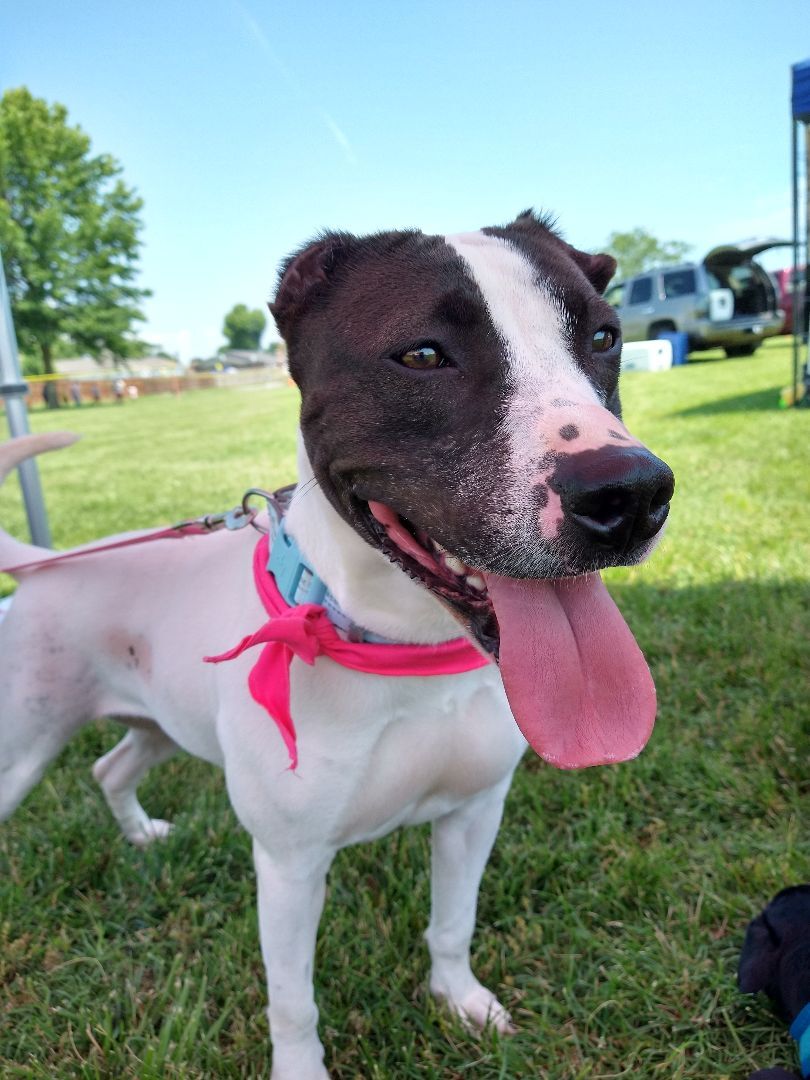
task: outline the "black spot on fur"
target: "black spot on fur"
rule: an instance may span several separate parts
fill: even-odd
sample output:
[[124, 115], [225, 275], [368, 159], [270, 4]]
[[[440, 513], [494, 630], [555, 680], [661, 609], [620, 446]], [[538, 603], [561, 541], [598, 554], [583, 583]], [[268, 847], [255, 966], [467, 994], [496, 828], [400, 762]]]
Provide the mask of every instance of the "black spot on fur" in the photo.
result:
[[540, 483], [534, 486], [533, 494], [534, 502], [539, 509], [543, 509], [547, 506], [549, 499], [548, 489], [545, 484]]
[[571, 441], [577, 439], [580, 433], [578, 427], [574, 424], [566, 424], [558, 431], [561, 438], [567, 441]]
[[549, 451], [539, 456], [531, 461], [531, 466], [539, 472], [544, 472], [553, 468], [556, 464], [560, 455], [554, 451]]

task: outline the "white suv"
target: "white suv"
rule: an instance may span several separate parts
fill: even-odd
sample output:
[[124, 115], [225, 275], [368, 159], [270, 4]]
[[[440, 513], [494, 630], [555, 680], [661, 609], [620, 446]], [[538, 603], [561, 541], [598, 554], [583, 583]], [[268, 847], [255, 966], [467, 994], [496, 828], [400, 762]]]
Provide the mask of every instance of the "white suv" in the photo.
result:
[[687, 263], [676, 266], [656, 268], [609, 287], [604, 298], [615, 307], [621, 319], [623, 338], [628, 341], [655, 339], [661, 332], [685, 332], [688, 336], [690, 349], [723, 347], [728, 357], [751, 356], [764, 338], [781, 333], [783, 317], [772, 280], [765, 270], [754, 260], [754, 256], [771, 247], [784, 245], [787, 241], [768, 239], [729, 244], [712, 249], [701, 263]]

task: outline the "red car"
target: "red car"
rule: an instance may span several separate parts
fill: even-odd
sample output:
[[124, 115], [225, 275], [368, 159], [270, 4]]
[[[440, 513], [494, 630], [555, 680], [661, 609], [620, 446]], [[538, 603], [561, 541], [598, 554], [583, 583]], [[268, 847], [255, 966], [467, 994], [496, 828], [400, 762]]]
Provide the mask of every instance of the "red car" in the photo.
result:
[[[800, 297], [804, 297], [806, 278], [806, 271], [804, 267], [800, 267], [797, 271], [787, 268], [772, 272], [772, 276], [779, 300], [779, 306], [784, 312], [783, 334], [793, 334], [793, 318], [794, 296], [798, 291]], [[804, 325], [800, 325], [800, 331], [805, 332], [807, 328], [807, 324], [805, 320]]]

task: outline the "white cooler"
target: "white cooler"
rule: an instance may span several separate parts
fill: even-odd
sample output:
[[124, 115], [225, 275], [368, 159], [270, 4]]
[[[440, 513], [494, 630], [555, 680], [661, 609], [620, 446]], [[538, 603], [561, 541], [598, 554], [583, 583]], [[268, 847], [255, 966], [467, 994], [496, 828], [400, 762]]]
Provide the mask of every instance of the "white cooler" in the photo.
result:
[[623, 345], [621, 359], [621, 371], [659, 371], [668, 369], [672, 367], [673, 354], [672, 345], [669, 340], [662, 339], [636, 342], [628, 342]]

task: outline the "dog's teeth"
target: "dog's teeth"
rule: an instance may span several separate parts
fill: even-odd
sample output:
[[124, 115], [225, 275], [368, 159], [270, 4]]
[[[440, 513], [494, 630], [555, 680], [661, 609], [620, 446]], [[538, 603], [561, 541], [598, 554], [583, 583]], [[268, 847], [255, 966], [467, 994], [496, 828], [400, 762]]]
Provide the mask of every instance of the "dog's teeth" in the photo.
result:
[[455, 556], [444, 554], [444, 560], [445, 566], [452, 572], [457, 575], [462, 575], [465, 569], [464, 564]]
[[484, 579], [479, 575], [468, 575], [466, 578], [466, 583], [471, 587], [479, 591], [484, 591], [486, 587]]
[[445, 548], [441, 544], [436, 541], [431, 539], [431, 543], [435, 551], [443, 555], [447, 553]]

